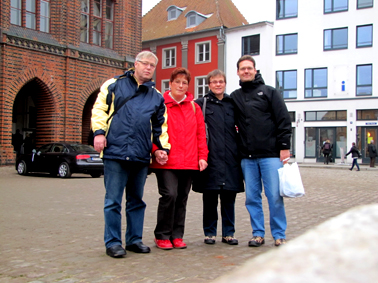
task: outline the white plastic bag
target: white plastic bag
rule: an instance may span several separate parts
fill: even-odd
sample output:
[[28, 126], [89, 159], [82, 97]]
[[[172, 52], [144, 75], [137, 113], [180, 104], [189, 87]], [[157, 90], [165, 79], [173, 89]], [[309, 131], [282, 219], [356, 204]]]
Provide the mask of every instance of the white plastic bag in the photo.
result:
[[278, 171], [280, 182], [279, 186], [280, 190], [280, 195], [283, 197], [288, 197], [292, 198], [299, 197], [303, 196], [305, 194], [303, 184], [301, 179], [300, 172], [298, 166], [296, 162], [295, 162], [291, 165], [287, 163], [283, 166], [284, 167], [278, 169]]

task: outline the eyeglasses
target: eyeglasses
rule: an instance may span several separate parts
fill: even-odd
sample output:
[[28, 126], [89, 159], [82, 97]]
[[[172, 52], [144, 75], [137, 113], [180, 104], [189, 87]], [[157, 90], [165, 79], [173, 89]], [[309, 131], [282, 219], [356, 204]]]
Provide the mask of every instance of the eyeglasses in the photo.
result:
[[152, 68], [156, 68], [156, 65], [155, 64], [144, 61], [137, 60], [139, 61], [137, 62], [139, 62], [146, 67], [150, 66]]
[[218, 81], [211, 81], [210, 84], [216, 84], [214, 85], [219, 84], [223, 84], [226, 82], [222, 80]]

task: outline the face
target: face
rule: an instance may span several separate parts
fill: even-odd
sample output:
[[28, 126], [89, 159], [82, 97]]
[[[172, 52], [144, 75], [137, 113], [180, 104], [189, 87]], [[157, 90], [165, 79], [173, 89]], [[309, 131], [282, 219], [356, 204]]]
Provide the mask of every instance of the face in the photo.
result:
[[252, 62], [248, 60], [244, 60], [239, 63], [239, 69], [237, 70], [237, 74], [242, 82], [251, 81], [253, 81], [255, 78], [256, 73], [257, 75], [257, 71], [254, 66], [253, 62]]
[[187, 80], [185, 75], [181, 74], [179, 74], [173, 81], [169, 83], [169, 84], [171, 91], [172, 96], [176, 98], [183, 98], [186, 93], [188, 89], [188, 80]]
[[135, 71], [134, 75], [140, 84], [144, 84], [143, 83], [151, 80], [153, 76], [156, 66], [156, 60], [152, 57], [148, 57], [150, 58], [144, 58], [139, 61], [135, 61]]
[[223, 95], [225, 91], [226, 85], [224, 77], [221, 75], [217, 75], [219, 76], [211, 77], [210, 78], [209, 83], [209, 87], [212, 92], [216, 95]]

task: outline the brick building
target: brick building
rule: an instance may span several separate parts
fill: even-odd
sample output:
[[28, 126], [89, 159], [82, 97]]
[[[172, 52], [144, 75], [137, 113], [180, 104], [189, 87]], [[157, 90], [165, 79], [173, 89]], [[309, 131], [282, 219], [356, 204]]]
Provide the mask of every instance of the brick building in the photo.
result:
[[35, 147], [51, 141], [86, 142], [90, 126], [91, 109], [103, 82], [113, 76], [119, 74], [132, 65], [136, 54], [141, 50], [141, 0], [73, 0], [69, 1], [33, 0], [1, 0], [0, 13], [0, 165], [13, 164], [16, 156], [12, 144], [12, 136], [18, 128], [24, 137], [30, 136]]

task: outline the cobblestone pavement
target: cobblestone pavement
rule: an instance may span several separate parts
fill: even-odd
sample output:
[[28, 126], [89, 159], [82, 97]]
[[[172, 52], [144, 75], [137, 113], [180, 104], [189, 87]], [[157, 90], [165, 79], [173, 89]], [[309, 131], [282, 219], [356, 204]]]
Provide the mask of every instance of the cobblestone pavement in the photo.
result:
[[[135, 282], [144, 283], [167, 282], [183, 282], [187, 283], [208, 282], [232, 270], [254, 256], [276, 248], [269, 231], [267, 203], [264, 196], [264, 207], [267, 231], [265, 245], [259, 248], [251, 248], [246, 245], [251, 236], [251, 228], [247, 211], [244, 205], [245, 194], [238, 194], [236, 205], [236, 236], [239, 240], [239, 246], [230, 246], [220, 242], [219, 236], [215, 245], [207, 245], [203, 244], [201, 195], [191, 191], [188, 203], [185, 239], [188, 249], [167, 251], [157, 249], [153, 243], [153, 236], [158, 198], [155, 176], [149, 175], [145, 189], [145, 200], [147, 204], [143, 242], [152, 248], [151, 254], [136, 254], [129, 251], [125, 258], [115, 259], [106, 256], [103, 241], [103, 214], [102, 210], [104, 194], [103, 177], [95, 179], [85, 175], [75, 174], [69, 179], [54, 178], [46, 175], [19, 176], [11, 165], [0, 169], [0, 283], [39, 282]], [[297, 199], [285, 199], [285, 203], [288, 222], [287, 237], [289, 241], [302, 234], [314, 226], [355, 206], [378, 202], [378, 170], [362, 167], [361, 172], [349, 171], [346, 166], [314, 166], [299, 166], [307, 195]]]

